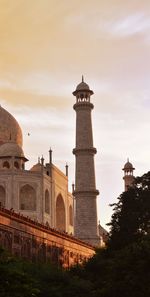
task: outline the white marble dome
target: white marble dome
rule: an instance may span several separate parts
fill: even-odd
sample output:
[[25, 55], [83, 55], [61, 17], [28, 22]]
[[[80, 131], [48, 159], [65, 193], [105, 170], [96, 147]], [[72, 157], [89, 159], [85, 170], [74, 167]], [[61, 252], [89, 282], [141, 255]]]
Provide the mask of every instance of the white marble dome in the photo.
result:
[[0, 145], [2, 145], [5, 143], [9, 142], [13, 142], [17, 144], [22, 147], [23, 140], [22, 137], [22, 132], [20, 127], [17, 121], [16, 120], [10, 113], [0, 106]]

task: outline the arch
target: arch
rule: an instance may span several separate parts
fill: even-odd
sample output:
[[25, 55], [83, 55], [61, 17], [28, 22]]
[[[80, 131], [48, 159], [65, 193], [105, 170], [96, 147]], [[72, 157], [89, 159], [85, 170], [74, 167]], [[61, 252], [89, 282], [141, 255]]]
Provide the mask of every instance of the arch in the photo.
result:
[[65, 231], [66, 229], [66, 221], [65, 206], [64, 201], [61, 194], [60, 193], [57, 197], [56, 202], [56, 228], [62, 231]]
[[4, 161], [3, 166], [4, 169], [9, 169], [10, 167], [10, 165], [8, 161]]
[[49, 214], [50, 212], [50, 201], [49, 192], [47, 189], [45, 192], [45, 212]]
[[19, 164], [16, 160], [14, 163], [14, 168], [19, 169]]
[[4, 187], [2, 186], [0, 186], [0, 202], [2, 207], [6, 207], [5, 206], [6, 192]]
[[6, 233], [5, 232], [4, 237], [3, 246], [6, 250], [11, 252], [12, 246], [12, 241], [11, 237], [9, 233], [8, 234]]
[[21, 256], [25, 259], [30, 259], [31, 253], [31, 243], [28, 239], [24, 238], [23, 237], [21, 248]]
[[69, 207], [69, 223], [72, 227], [73, 225], [73, 209], [71, 205]]
[[24, 185], [20, 190], [20, 209], [22, 210], [26, 210], [35, 211], [36, 209], [36, 192], [34, 188], [28, 184]]
[[38, 261], [42, 262], [46, 262], [46, 244], [45, 243], [41, 243], [38, 248]]

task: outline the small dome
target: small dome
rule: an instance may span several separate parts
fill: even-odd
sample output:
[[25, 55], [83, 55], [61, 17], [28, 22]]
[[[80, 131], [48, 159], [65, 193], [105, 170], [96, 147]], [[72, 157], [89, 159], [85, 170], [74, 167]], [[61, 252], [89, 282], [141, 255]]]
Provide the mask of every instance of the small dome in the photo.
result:
[[77, 85], [76, 90], [77, 91], [79, 91], [90, 90], [89, 85], [84, 82], [81, 82], [81, 83]]
[[132, 163], [129, 162], [129, 159], [124, 166], [123, 170], [134, 170], [135, 169], [132, 164]]
[[78, 92], [83, 92], [81, 91], [85, 92], [88, 92], [88, 94], [93, 95], [94, 94], [92, 90], [90, 90], [90, 88], [88, 84], [84, 82], [84, 78], [82, 75], [82, 82], [81, 83], [77, 85], [76, 89], [73, 93], [74, 96], [77, 96]]
[[33, 166], [30, 170], [31, 171], [35, 171], [35, 172], [39, 171], [37, 172], [41, 171], [42, 164], [40, 163], [38, 163], [34, 165]]
[[11, 141], [16, 143], [22, 147], [22, 132], [20, 127], [18, 123], [12, 115], [3, 108], [0, 105], [0, 145], [5, 144], [3, 143], [9, 142]]
[[17, 144], [12, 142], [7, 142], [9, 143], [2, 144], [0, 147], [0, 157], [20, 157], [25, 158], [24, 155], [22, 148]]

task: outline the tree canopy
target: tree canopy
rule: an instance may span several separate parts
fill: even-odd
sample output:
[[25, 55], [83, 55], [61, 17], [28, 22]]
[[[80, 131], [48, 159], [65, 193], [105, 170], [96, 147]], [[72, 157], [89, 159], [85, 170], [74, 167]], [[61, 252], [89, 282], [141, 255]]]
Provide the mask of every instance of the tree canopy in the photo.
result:
[[129, 190], [124, 192], [118, 197], [118, 202], [112, 205], [114, 210], [111, 221], [108, 225], [110, 226], [110, 233], [109, 246], [115, 249], [120, 249], [131, 243], [136, 242], [142, 239], [147, 236], [150, 231], [150, 172], [140, 177], [135, 178], [133, 186], [128, 189]]

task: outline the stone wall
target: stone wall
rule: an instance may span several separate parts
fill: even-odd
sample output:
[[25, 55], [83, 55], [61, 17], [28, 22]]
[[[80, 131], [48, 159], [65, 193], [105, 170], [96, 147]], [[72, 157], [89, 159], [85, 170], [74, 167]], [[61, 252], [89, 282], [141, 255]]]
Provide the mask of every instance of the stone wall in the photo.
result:
[[2, 246], [12, 254], [34, 262], [49, 262], [68, 268], [73, 265], [85, 261], [93, 255], [94, 255], [95, 251], [93, 247], [72, 236], [49, 227], [41, 224], [32, 220], [31, 219], [13, 211], [8, 210], [4, 208], [0, 207], [0, 245]]

